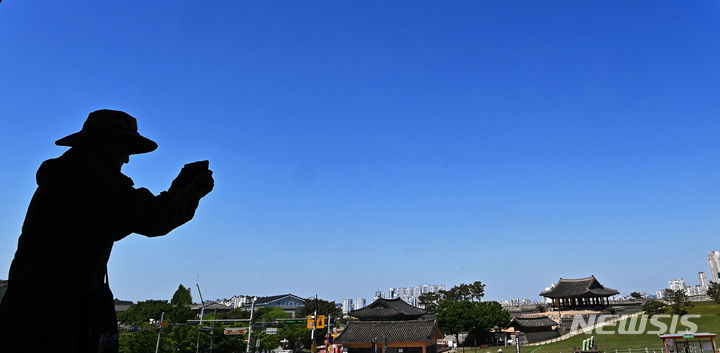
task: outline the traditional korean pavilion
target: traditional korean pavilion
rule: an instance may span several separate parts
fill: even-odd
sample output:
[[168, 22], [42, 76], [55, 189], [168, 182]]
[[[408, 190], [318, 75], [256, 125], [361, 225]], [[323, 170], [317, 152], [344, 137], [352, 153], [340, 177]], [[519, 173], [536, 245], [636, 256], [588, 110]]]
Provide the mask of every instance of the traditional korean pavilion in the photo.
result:
[[551, 289], [540, 293], [541, 296], [552, 299], [553, 307], [560, 309], [574, 309], [587, 308], [602, 309], [609, 305], [609, 297], [620, 293], [617, 290], [605, 287], [593, 276], [589, 277], [576, 279], [565, 279], [561, 278]]
[[392, 320], [396, 321], [415, 320], [422, 318], [429, 318], [425, 310], [410, 305], [400, 298], [389, 299], [379, 298], [369, 305], [360, 309], [350, 311], [348, 315], [356, 318], [361, 321], [385, 321]]
[[350, 321], [337, 339], [332, 343], [340, 345], [350, 353], [437, 353], [437, 340], [444, 337], [432, 315], [428, 315], [425, 310], [412, 306], [399, 298], [391, 299], [379, 298], [369, 305], [363, 308], [349, 312], [350, 317], [355, 317], [358, 321]]
[[334, 343], [342, 345], [343, 349], [348, 349], [348, 353], [372, 353], [376, 352], [389, 353], [437, 353], [437, 340], [444, 337], [437, 324], [434, 320], [411, 320], [409, 321], [351, 321]]

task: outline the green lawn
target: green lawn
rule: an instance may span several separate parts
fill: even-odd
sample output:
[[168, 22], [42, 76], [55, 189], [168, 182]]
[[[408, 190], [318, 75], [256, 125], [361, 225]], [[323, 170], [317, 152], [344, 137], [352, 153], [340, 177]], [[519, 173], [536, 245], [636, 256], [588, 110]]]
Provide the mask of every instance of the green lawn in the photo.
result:
[[[598, 349], [607, 353], [621, 352], [628, 353], [629, 348], [634, 353], [644, 353], [646, 347], [650, 353], [661, 353], [663, 349], [662, 341], [657, 334], [597, 334], [593, 333], [589, 334], [581, 334], [562, 341], [539, 346], [521, 346], [521, 353], [572, 353], [573, 346], [582, 347], [582, 341], [594, 336]], [[688, 309], [689, 314], [697, 314], [702, 316], [689, 320], [698, 326], [697, 332], [707, 332], [720, 334], [720, 305], [714, 302], [700, 302]], [[480, 348], [466, 347], [457, 349], [457, 353], [497, 353], [498, 348], [502, 348], [503, 353], [515, 353], [515, 347], [498, 347]], [[623, 321], [612, 327], [608, 327], [607, 331], [616, 330], [619, 325], [626, 327], [627, 323]], [[667, 318], [659, 320], [669, 327], [671, 320]], [[676, 331], [681, 332], [686, 329], [678, 323]], [[658, 329], [648, 323], [646, 331]], [[720, 345], [720, 338], [715, 342]], [[639, 320], [635, 326], [639, 325]]]
[[[572, 337], [566, 340], [540, 346], [525, 346], [520, 348], [522, 353], [555, 353], [567, 353], [572, 352], [573, 346], [581, 347], [583, 340], [595, 335], [595, 342], [598, 346], [599, 350], [609, 353], [615, 352], [615, 350], [628, 352], [628, 349], [638, 350], [634, 352], [645, 352], [644, 348], [648, 348], [650, 353], [652, 353], [654, 348], [656, 353], [660, 352], [662, 348], [662, 340], [658, 338], [657, 334], [600, 334], [592, 334], [584, 334]], [[720, 305], [714, 302], [701, 302], [694, 303], [694, 307], [688, 308], [689, 314], [700, 314], [701, 318], [694, 318], [690, 320], [698, 326], [697, 332], [707, 332], [720, 334]], [[478, 353], [497, 353], [497, 347], [493, 350], [487, 349], [478, 349]], [[686, 329], [678, 324], [677, 331], [681, 332]], [[648, 323], [648, 330], [656, 330], [656, 328]], [[659, 320], [666, 323], [669, 327], [670, 319]], [[510, 352], [506, 349], [502, 349], [506, 353], [513, 353], [514, 349]], [[619, 324], [626, 325], [625, 321]]]

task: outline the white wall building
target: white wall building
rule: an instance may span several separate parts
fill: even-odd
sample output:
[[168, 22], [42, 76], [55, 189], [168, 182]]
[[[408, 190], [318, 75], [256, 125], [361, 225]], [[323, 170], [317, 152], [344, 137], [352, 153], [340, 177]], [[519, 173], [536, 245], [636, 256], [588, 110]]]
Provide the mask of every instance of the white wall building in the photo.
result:
[[353, 300], [350, 298], [346, 298], [343, 300], [342, 309], [342, 313], [345, 314], [346, 314], [353, 310]]
[[354, 310], [360, 309], [366, 306], [366, 300], [363, 298], [357, 298], [355, 301]]
[[699, 284], [700, 282], [699, 286], [704, 288], [706, 290], [708, 289], [710, 284], [706, 275], [705, 272], [699, 272], [698, 274]]
[[681, 278], [677, 279], [673, 278], [672, 280], [668, 281], [668, 288], [674, 290], [683, 290], [687, 289], [687, 286], [685, 281]]
[[711, 251], [708, 256], [708, 264], [710, 272], [710, 280], [714, 282], [720, 282], [720, 251]]

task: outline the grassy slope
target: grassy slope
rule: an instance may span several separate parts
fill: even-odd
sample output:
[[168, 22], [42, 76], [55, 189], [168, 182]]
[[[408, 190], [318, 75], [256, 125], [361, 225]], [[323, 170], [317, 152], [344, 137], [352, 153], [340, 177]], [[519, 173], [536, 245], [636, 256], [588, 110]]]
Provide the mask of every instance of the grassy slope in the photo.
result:
[[[601, 351], [610, 353], [616, 350], [641, 349], [648, 348], [652, 353], [654, 347], [657, 353], [662, 347], [662, 340], [658, 338], [658, 334], [616, 334], [584, 334], [572, 337], [566, 340], [541, 346], [534, 353], [568, 353], [572, 351], [573, 346], [581, 347], [583, 340], [595, 335], [595, 341]], [[720, 305], [713, 302], [702, 302], [694, 304], [696, 305], [688, 309], [690, 314], [698, 314], [702, 317], [689, 320], [698, 325], [697, 332], [708, 332], [720, 334]], [[535, 346], [526, 346], [521, 348], [521, 353], [527, 353], [539, 347]], [[655, 330], [655, 327], [648, 324], [648, 330]], [[677, 331], [684, 331], [684, 328], [679, 325]], [[669, 325], [670, 319], [660, 321], [662, 321]], [[483, 349], [477, 353], [484, 353], [488, 349]], [[504, 353], [509, 350], [503, 349]], [[625, 321], [620, 323], [626, 325]], [[715, 343], [720, 343], [718, 339]]]

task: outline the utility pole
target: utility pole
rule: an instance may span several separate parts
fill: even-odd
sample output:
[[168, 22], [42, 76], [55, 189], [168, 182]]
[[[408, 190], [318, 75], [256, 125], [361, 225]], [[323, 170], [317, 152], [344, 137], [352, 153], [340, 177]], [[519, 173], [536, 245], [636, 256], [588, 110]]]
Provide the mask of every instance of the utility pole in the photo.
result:
[[202, 330], [202, 322], [204, 315], [204, 309], [205, 305], [204, 304], [204, 300], [203, 300], [199, 285], [199, 275], [196, 284], [201, 301], [201, 306], [202, 304], [201, 311], [199, 325], [197, 338], [196, 343], [196, 353], [200, 352], [199, 351], [199, 341], [200, 333]]
[[215, 323], [217, 319], [217, 308], [215, 308], [214, 311], [212, 325], [211, 331], [210, 333], [211, 337], [210, 344], [210, 348], [209, 353], [212, 353], [213, 349], [213, 343], [214, 333]]
[[249, 325], [248, 336], [248, 340], [246, 350], [247, 353], [251, 352], [250, 351], [250, 347], [252, 343], [251, 338], [253, 322], [254, 308], [254, 304], [257, 299], [257, 297], [253, 297], [251, 304], [251, 313]]
[[317, 310], [319, 306], [318, 297], [316, 293], [315, 299], [316, 303], [316, 307], [315, 309], [313, 318], [314, 322], [313, 327], [311, 333], [311, 342], [312, 340], [311, 349], [312, 353], [315, 353], [317, 350], [317, 346], [315, 340], [314, 334], [316, 329], [317, 323]]
[[157, 341], [156, 346], [155, 353], [158, 353], [159, 346], [160, 342], [162, 326], [163, 321], [164, 317], [164, 312], [162, 312], [161, 315], [159, 328]]

